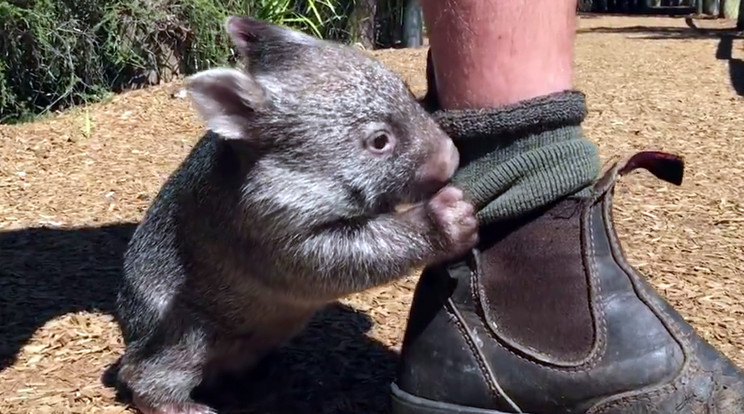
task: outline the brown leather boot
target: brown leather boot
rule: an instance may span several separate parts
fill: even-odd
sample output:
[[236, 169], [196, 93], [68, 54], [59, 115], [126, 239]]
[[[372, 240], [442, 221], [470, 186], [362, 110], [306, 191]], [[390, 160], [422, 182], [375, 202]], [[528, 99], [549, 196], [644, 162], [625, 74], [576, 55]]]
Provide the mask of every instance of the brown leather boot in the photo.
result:
[[[425, 269], [417, 286], [405, 335], [397, 378], [392, 385], [393, 414], [517, 413], [544, 414], [635, 414], [639, 413], [724, 414], [744, 413], [744, 373], [712, 346], [705, 342], [626, 260], [612, 222], [612, 196], [618, 177], [642, 167], [659, 178], [680, 185], [684, 163], [673, 155], [655, 152], [640, 152], [623, 164], [615, 164], [588, 188], [556, 200], [525, 215], [482, 226], [480, 244], [461, 260]], [[428, 93], [426, 103], [435, 102]]]
[[591, 195], [580, 197], [569, 196], [529, 216], [507, 223], [500, 223], [482, 229], [483, 243], [460, 261], [426, 269], [416, 290], [404, 342], [398, 376], [392, 387], [394, 414], [503, 413], [629, 414], [634, 413], [733, 414], [744, 413], [744, 373], [695, 333], [689, 324], [627, 263], [612, 223], [612, 194], [618, 176], [641, 167], [670, 182], [681, 176], [682, 162], [665, 153], [642, 152], [631, 158], [627, 164], [614, 166], [593, 186]]

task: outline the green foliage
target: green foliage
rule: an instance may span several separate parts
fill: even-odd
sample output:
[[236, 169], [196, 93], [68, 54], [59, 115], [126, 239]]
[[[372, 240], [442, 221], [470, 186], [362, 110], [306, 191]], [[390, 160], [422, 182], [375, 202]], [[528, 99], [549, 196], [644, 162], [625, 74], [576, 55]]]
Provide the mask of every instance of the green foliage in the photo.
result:
[[297, 28], [305, 32], [310, 33], [318, 37], [327, 38], [327, 28], [331, 27], [334, 22], [343, 18], [337, 11], [337, 5], [338, 1], [318, 0], [295, 1], [291, 0], [256, 0], [255, 2], [253, 15], [261, 19]]
[[[36, 108], [54, 106], [69, 96], [77, 95], [82, 99], [99, 93], [95, 80], [99, 75], [99, 60], [95, 53], [97, 43], [94, 35], [85, 31], [86, 21], [96, 17], [85, 7], [89, 4], [83, 1], [73, 11], [65, 2], [49, 0], [39, 0], [26, 3], [23, 7], [6, 2], [0, 2], [0, 56], [3, 63], [0, 72], [0, 122], [7, 118], [23, 118]], [[87, 63], [87, 68], [77, 67], [75, 60]], [[86, 88], [80, 87], [84, 84], [92, 85]]]
[[112, 92], [153, 83], [171, 73], [189, 74], [235, 59], [222, 25], [229, 14], [248, 15], [289, 26], [320, 37], [344, 40], [344, 21], [351, 2], [347, 0], [18, 0], [0, 1], [0, 123], [24, 121], [46, 112], [100, 99]]

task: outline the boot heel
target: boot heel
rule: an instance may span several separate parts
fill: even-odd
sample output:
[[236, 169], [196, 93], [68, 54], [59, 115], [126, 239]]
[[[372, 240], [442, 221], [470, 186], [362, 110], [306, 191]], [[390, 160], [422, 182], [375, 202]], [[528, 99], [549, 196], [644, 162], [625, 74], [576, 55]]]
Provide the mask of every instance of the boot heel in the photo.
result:
[[430, 400], [412, 395], [402, 390], [393, 382], [391, 385], [392, 409], [392, 414], [511, 414], [504, 412], [463, 406]]

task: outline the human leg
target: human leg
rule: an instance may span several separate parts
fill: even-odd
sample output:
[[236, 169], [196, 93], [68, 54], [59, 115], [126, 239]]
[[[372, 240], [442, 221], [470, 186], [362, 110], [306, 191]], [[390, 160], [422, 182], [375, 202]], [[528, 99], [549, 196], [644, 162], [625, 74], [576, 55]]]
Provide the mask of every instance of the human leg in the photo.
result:
[[[398, 376], [393, 387], [394, 413], [446, 413], [671, 413], [744, 412], [744, 373], [703, 340], [626, 260], [612, 223], [612, 196], [617, 178], [639, 167], [677, 185], [682, 180], [683, 162], [669, 154], [641, 153], [599, 175], [596, 148], [582, 136], [581, 124], [586, 113], [583, 95], [570, 86], [571, 70], [575, 1], [526, 1], [424, 0], [425, 19], [431, 31], [430, 91], [424, 102], [457, 144], [463, 161], [455, 179], [476, 204], [481, 225], [481, 244], [457, 262], [425, 269], [416, 291], [405, 336]], [[540, 34], [532, 43], [524, 39], [532, 32]]]
[[575, 1], [553, 0], [527, 1], [501, 1], [442, 0], [422, 2], [422, 6], [430, 35], [431, 51], [439, 87], [438, 94], [442, 109], [482, 108], [501, 106], [569, 89], [572, 85], [575, 26]]

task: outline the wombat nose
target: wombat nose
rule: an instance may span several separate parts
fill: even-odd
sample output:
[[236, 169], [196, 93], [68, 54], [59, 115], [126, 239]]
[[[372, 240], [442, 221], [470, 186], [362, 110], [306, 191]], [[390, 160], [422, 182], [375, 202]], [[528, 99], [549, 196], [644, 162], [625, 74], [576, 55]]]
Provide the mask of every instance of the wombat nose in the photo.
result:
[[458, 167], [459, 161], [459, 153], [451, 139], [447, 138], [442, 140], [438, 150], [434, 154], [431, 158], [424, 163], [419, 171], [419, 177], [421, 181], [435, 183], [439, 183], [443, 184], [448, 182]]

